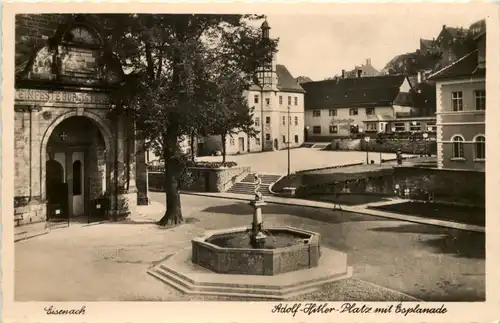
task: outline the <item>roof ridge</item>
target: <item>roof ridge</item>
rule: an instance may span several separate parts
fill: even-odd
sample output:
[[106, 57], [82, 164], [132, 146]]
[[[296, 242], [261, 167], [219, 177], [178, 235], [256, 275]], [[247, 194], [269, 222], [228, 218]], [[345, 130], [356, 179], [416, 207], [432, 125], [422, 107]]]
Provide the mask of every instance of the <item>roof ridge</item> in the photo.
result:
[[478, 49], [475, 49], [475, 50], [465, 55], [459, 59], [452, 63], [446, 66], [432, 74], [428, 76], [428, 79], [430, 79], [435, 76], [447, 70], [453, 66], [457, 64], [474, 53], [478, 51]]

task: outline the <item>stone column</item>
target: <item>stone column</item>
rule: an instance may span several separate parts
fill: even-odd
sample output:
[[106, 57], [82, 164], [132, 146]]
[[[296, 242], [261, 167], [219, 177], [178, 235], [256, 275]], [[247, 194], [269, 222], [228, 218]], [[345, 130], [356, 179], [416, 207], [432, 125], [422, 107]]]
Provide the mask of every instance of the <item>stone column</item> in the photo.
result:
[[29, 134], [31, 125], [30, 124], [30, 115], [27, 110], [22, 107], [15, 107], [14, 122], [14, 132], [15, 140], [14, 145], [15, 167], [14, 196], [18, 198], [29, 197], [31, 189], [30, 177], [30, 172], [27, 170], [31, 169], [30, 160]]
[[[31, 152], [31, 163], [30, 168], [31, 176], [31, 191], [32, 199], [34, 198], [41, 201], [41, 184], [42, 186], [40, 173], [41, 171], [40, 159], [41, 161], [40, 155], [41, 136], [39, 128], [39, 120], [41, 108], [39, 107], [31, 107], [31, 136], [30, 140]], [[47, 152], [41, 152], [45, 154]]]
[[[132, 158], [128, 158], [131, 153], [131, 149], [133, 150], [132, 154], [135, 155], [135, 147], [130, 144], [127, 139], [127, 132], [128, 130], [130, 135], [130, 127], [127, 123], [127, 118], [123, 115], [119, 115], [116, 120], [116, 178], [115, 178], [118, 190], [116, 193], [116, 202], [114, 210], [116, 219], [123, 218], [135, 211], [135, 207], [137, 204], [137, 196], [135, 188], [135, 170], [132, 166], [129, 170], [126, 165], [128, 161], [132, 162]], [[127, 179], [129, 179], [129, 184], [127, 190]]]
[[144, 142], [144, 140], [136, 140], [136, 154], [135, 158], [136, 162], [136, 175], [137, 197], [137, 205], [149, 205], [148, 190], [148, 173], [146, 159], [146, 152]]

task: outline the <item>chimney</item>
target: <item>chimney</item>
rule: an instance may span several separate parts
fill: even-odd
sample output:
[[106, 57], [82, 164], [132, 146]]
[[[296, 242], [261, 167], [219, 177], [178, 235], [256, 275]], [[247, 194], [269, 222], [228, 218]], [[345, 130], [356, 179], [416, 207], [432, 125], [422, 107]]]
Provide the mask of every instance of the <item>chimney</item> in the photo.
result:
[[371, 66], [371, 58], [367, 58], [366, 60], [366, 64], [364, 65], [368, 66]]
[[341, 78], [344, 79], [345, 77], [345, 71], [343, 68]]
[[359, 68], [357, 71], [357, 77], [360, 78], [361, 78], [362, 72], [361, 68], [360, 70]]
[[446, 25], [443, 25], [442, 29], [444, 29], [442, 30], [446, 29]]

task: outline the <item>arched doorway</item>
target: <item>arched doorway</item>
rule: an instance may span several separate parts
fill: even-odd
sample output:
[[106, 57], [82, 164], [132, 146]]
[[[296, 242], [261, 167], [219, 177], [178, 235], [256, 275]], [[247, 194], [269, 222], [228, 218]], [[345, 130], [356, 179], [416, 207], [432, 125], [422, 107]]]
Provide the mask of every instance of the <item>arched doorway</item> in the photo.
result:
[[65, 182], [64, 169], [60, 162], [53, 159], [51, 159], [46, 162], [46, 173], [47, 171], [46, 180], [47, 196], [48, 206], [47, 219], [52, 220], [68, 218], [68, 212], [67, 193], [68, 195], [67, 185]]
[[[56, 178], [62, 178], [63, 183], [59, 185], [57, 204], [66, 205], [65, 211], [68, 217], [75, 217], [87, 215], [90, 210], [90, 202], [103, 195], [106, 191], [110, 179], [109, 170], [107, 166], [107, 153], [105, 140], [98, 126], [90, 119], [84, 116], [70, 116], [55, 126], [47, 142], [46, 154], [48, 162], [46, 164], [46, 184], [47, 200], [52, 194], [48, 189], [55, 190], [52, 185]], [[56, 172], [54, 163], [61, 165]], [[62, 167], [62, 176], [54, 174], [61, 171]]]

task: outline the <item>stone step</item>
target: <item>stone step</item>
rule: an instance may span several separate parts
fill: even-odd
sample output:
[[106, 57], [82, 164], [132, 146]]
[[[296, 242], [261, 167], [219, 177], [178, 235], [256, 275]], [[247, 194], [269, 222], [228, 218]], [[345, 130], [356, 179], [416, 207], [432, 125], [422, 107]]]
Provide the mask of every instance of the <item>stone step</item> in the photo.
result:
[[352, 274], [352, 270], [349, 266], [345, 273], [333, 274], [325, 278], [316, 279], [316, 280], [295, 285], [291, 287], [280, 287], [253, 285], [237, 285], [213, 283], [211, 284], [198, 284], [184, 276], [173, 272], [172, 270], [165, 270], [165, 267], [160, 267], [148, 272], [163, 282], [187, 294], [206, 295], [235, 296], [265, 299], [288, 299], [296, 296], [313, 292], [325, 284], [341, 279], [343, 277], [348, 277]]
[[47, 227], [45, 222], [37, 222], [39, 223], [28, 224], [15, 227], [14, 228], [14, 242], [15, 242], [35, 237], [46, 234], [50, 232], [50, 229]]
[[283, 297], [275, 297], [268, 295], [260, 295], [256, 294], [250, 295], [243, 293], [224, 293], [212, 291], [213, 292], [199, 291], [194, 291], [187, 288], [186, 287], [175, 282], [167, 279], [164, 277], [156, 273], [150, 271], [149, 274], [162, 282], [187, 295], [208, 296], [237, 297], [241, 297], [247, 299], [251, 299], [260, 300], [264, 299], [271, 300], [283, 300]]
[[[263, 184], [272, 184], [274, 183], [282, 177], [281, 175], [263, 174], [259, 176], [261, 177], [262, 183]], [[254, 183], [255, 181], [254, 174], [249, 174], [251, 175], [248, 175], [239, 182], [251, 183]]]
[[[306, 285], [313, 285], [317, 283], [322, 283], [323, 281], [335, 278], [343, 274], [333, 274], [325, 278], [326, 277], [313, 278], [305, 281], [299, 282], [291, 282], [290, 284], [283, 286], [262, 285], [256, 284], [245, 284], [223, 283], [209, 283], [205, 282], [197, 283], [193, 280], [186, 276], [162, 264], [155, 269], [158, 271], [168, 272], [169, 275], [188, 282], [191, 284], [196, 284], [200, 286], [204, 286], [211, 287], [215, 286], [219, 287], [236, 288], [247, 288], [269, 290], [293, 290], [294, 288]], [[346, 272], [348, 271], [348, 267], [346, 267]]]
[[236, 287], [220, 286], [215, 284], [211, 286], [207, 285], [198, 285], [190, 282], [181, 278], [177, 277], [169, 272], [157, 269], [156, 273], [182, 287], [194, 292], [217, 293], [226, 294], [224, 295], [232, 294], [230, 295], [238, 294], [243, 295], [244, 292], [247, 295], [254, 295], [260, 297], [273, 298], [282, 296], [280, 291], [276, 291], [271, 289], [247, 288]]

